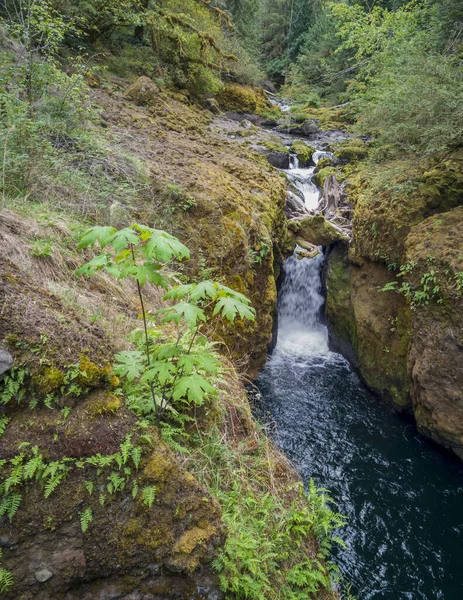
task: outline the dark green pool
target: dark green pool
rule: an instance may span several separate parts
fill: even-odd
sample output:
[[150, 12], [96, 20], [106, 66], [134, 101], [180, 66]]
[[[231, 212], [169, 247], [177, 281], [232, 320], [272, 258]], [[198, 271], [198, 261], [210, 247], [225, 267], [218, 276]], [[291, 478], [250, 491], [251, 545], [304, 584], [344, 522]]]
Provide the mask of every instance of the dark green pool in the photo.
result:
[[360, 600], [463, 600], [463, 465], [419, 435], [412, 422], [397, 414], [366, 390], [345, 360], [328, 349], [328, 332], [319, 320], [323, 299], [321, 295], [320, 272], [322, 256], [314, 259], [301, 261], [291, 258], [286, 264], [286, 275], [280, 298], [278, 343], [273, 355], [257, 383], [264, 398], [265, 409], [275, 424], [275, 440], [294, 463], [305, 480], [313, 477], [317, 485], [330, 489], [340, 511], [349, 517], [349, 524], [341, 533], [349, 548], [337, 551], [335, 558]]

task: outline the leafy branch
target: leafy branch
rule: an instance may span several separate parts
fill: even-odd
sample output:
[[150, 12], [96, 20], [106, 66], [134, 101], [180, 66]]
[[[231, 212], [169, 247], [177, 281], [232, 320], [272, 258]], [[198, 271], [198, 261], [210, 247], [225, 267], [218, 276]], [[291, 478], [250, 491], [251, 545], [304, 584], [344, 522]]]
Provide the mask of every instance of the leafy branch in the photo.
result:
[[[165, 267], [173, 260], [179, 261], [190, 257], [188, 249], [176, 238], [166, 232], [136, 224], [120, 230], [111, 227], [95, 227], [88, 230], [79, 242], [79, 248], [83, 249], [98, 245], [103, 251], [78, 270], [78, 274], [88, 276], [102, 270], [119, 279], [129, 278], [135, 280], [141, 311], [143, 330], [135, 350], [122, 352], [116, 355], [115, 373], [124, 378], [128, 385], [129, 397], [134, 398], [141, 414], [154, 413], [156, 420], [161, 422], [167, 411], [178, 416], [178, 406], [201, 406], [206, 399], [215, 395], [217, 391], [211, 381], [219, 374], [220, 362], [202, 331], [210, 318], [220, 317], [232, 323], [238, 318], [254, 320], [256, 313], [245, 296], [220, 283], [208, 280], [198, 283], [171, 287]], [[158, 310], [153, 316], [147, 313], [143, 289], [147, 282], [167, 290], [163, 300], [177, 303]], [[164, 324], [174, 323], [178, 329], [177, 340], [159, 341], [162, 335], [156, 327], [156, 320]]]

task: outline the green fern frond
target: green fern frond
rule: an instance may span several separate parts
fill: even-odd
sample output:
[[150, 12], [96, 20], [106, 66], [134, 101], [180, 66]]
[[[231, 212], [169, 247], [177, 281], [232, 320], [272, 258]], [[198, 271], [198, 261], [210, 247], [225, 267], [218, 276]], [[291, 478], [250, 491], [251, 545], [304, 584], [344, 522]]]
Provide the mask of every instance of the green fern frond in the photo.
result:
[[4, 593], [11, 589], [14, 583], [14, 581], [12, 573], [3, 568], [0, 568], [0, 593]]
[[149, 507], [150, 508], [151, 508], [154, 502], [156, 494], [156, 487], [154, 486], [148, 486], [143, 488], [142, 495], [143, 503]]
[[0, 436], [2, 436], [5, 431], [8, 424], [10, 420], [8, 417], [1, 417], [0, 420]]
[[91, 508], [87, 508], [86, 510], [81, 513], [81, 515], [80, 519], [82, 532], [86, 532], [90, 523], [93, 519], [92, 511]]

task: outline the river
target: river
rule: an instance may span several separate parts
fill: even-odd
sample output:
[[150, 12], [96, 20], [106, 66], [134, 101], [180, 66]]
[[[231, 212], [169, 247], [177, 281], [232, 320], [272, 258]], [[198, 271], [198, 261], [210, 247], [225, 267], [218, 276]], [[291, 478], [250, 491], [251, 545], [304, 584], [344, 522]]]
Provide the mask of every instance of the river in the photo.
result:
[[348, 517], [348, 525], [339, 532], [348, 548], [335, 550], [334, 558], [359, 600], [463, 600], [463, 467], [458, 461], [418, 434], [411, 420], [396, 413], [365, 388], [344, 358], [329, 350], [327, 329], [323, 322], [324, 301], [320, 275], [324, 258], [321, 253], [317, 258], [300, 260], [293, 255], [284, 265], [285, 275], [279, 299], [279, 320], [277, 345], [257, 383], [262, 395], [267, 418], [274, 423], [274, 439], [295, 465], [306, 483], [312, 477], [318, 486], [330, 490], [340, 512]]

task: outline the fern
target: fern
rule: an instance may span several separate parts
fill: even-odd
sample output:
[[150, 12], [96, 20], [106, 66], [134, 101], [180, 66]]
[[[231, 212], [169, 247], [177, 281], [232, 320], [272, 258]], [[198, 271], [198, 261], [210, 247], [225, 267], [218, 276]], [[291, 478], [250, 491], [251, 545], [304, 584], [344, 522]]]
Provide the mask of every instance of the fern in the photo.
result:
[[44, 494], [45, 498], [47, 498], [54, 492], [65, 477], [65, 473], [61, 473], [53, 477], [51, 477], [47, 482], [45, 486], [45, 490]]
[[10, 521], [12, 521], [20, 506], [22, 499], [22, 495], [15, 493], [8, 495], [3, 497], [0, 506], [0, 516], [7, 515]]
[[132, 436], [132, 434], [127, 434], [127, 435], [124, 442], [120, 445], [120, 449], [123, 463], [125, 465], [127, 462], [130, 456], [131, 450], [133, 449], [133, 445], [131, 440]]
[[5, 593], [9, 591], [13, 585], [14, 583], [13, 575], [10, 572], [3, 568], [0, 568], [0, 593]]
[[13, 468], [9, 476], [4, 483], [4, 488], [7, 493], [12, 487], [19, 485], [22, 481], [24, 469], [24, 465], [21, 463], [24, 459], [24, 453], [16, 457], [10, 461], [13, 465]]
[[137, 496], [139, 487], [137, 481], [134, 481], [132, 489], [132, 497], [134, 500]]
[[138, 447], [133, 447], [132, 451], [131, 452], [131, 457], [137, 471], [139, 471], [138, 470], [142, 455], [142, 451], [140, 447], [136, 446]]
[[44, 467], [43, 459], [42, 455], [38, 452], [38, 447], [33, 447], [33, 457], [26, 463], [24, 467], [24, 471], [23, 475], [26, 480], [35, 478], [39, 479], [43, 471]]
[[3, 435], [10, 420], [8, 417], [0, 417], [0, 437]]
[[91, 481], [85, 481], [84, 484], [85, 488], [90, 496], [91, 495], [92, 495], [94, 488], [94, 483]]
[[93, 518], [92, 512], [91, 508], [87, 508], [86, 510], [81, 513], [80, 519], [82, 532], [85, 533], [87, 530], [90, 523], [92, 522]]
[[108, 480], [107, 489], [110, 495], [111, 495], [123, 490], [125, 486], [125, 479], [119, 476], [116, 472], [112, 472], [107, 479]]
[[152, 506], [154, 502], [156, 494], [156, 487], [154, 486], [148, 486], [143, 488], [142, 493], [142, 497], [143, 503], [149, 507], [151, 509]]
[[30, 376], [28, 370], [22, 367], [13, 367], [8, 374], [4, 375], [1, 384], [3, 389], [0, 394], [0, 404], [7, 404], [14, 399], [19, 403], [22, 399], [26, 391], [26, 387], [25, 385], [26, 379]]

